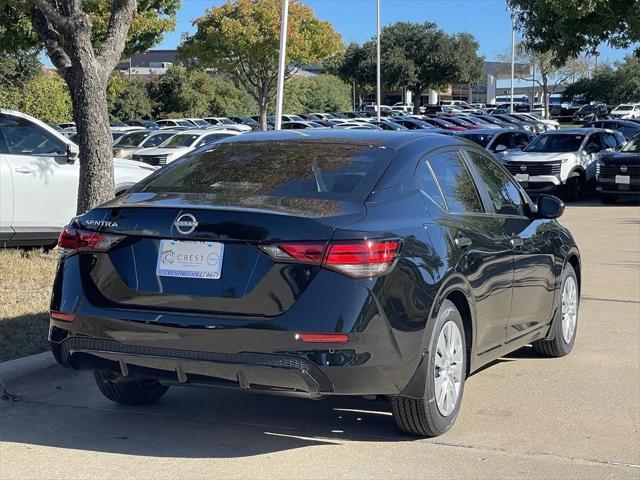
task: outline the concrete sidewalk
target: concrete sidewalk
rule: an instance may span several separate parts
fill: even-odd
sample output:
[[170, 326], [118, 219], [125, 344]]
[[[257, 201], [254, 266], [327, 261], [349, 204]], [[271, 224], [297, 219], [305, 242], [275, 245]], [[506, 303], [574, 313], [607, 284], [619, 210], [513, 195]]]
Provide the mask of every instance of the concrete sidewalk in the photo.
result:
[[593, 206], [569, 207], [562, 222], [573, 229], [584, 256], [584, 286], [577, 342], [573, 354], [561, 359], [541, 359], [530, 349], [520, 350], [468, 379], [462, 411], [454, 429], [438, 439], [426, 440], [402, 436], [395, 427], [387, 401], [343, 397], [316, 401], [227, 390], [174, 388], [152, 407], [125, 407], [109, 402], [99, 394], [89, 373], [65, 370], [53, 365], [10, 381], [9, 390], [21, 396], [18, 402], [0, 402], [0, 479], [49, 478], [335, 478], [593, 478], [640, 479], [640, 208], [632, 206]]

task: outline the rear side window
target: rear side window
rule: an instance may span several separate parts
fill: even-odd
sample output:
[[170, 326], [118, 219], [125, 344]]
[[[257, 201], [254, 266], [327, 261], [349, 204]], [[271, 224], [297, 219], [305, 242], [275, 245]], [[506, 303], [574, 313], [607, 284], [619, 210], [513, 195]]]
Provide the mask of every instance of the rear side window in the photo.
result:
[[520, 216], [524, 215], [523, 201], [518, 189], [510, 178], [490, 159], [476, 152], [470, 151], [466, 151], [480, 175], [484, 187], [494, 207], [495, 213], [503, 215], [513, 215]]
[[418, 169], [417, 175], [420, 191], [439, 206], [443, 209], [446, 209], [446, 205], [436, 180], [428, 162], [421, 162]]
[[365, 200], [394, 157], [395, 151], [382, 146], [365, 144], [292, 141], [264, 141], [260, 142], [233, 142], [214, 145], [208, 151], [187, 156], [139, 183], [132, 191], [141, 192], [203, 193], [211, 195], [215, 203], [241, 206], [245, 198], [260, 196], [295, 197], [346, 200]]
[[476, 187], [470, 174], [458, 153], [453, 151], [436, 154], [430, 157], [428, 162], [435, 175], [446, 202], [447, 211], [454, 213], [482, 213], [483, 209], [481, 203]]

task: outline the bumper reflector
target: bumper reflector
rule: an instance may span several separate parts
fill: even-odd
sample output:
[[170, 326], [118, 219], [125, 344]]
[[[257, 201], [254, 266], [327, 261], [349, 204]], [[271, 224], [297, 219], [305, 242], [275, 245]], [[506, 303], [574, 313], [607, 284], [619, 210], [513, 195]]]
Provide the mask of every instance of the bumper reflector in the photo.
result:
[[50, 313], [50, 317], [53, 319], [61, 321], [71, 322], [75, 320], [75, 314], [56, 311], [51, 309]]
[[345, 343], [349, 341], [349, 338], [347, 334], [339, 333], [299, 333], [294, 337], [298, 340], [309, 343]]

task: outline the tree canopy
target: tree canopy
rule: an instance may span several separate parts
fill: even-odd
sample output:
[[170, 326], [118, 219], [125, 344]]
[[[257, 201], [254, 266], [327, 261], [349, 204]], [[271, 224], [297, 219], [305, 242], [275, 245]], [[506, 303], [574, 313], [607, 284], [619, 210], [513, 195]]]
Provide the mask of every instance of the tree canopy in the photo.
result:
[[200, 117], [212, 115], [244, 115], [256, 113], [256, 105], [252, 98], [245, 92], [237, 87], [231, 82], [218, 76], [213, 76], [202, 70], [193, 68], [187, 68], [180, 66], [174, 66], [168, 69], [167, 73], [150, 81], [148, 86], [151, 98], [154, 102], [153, 112], [154, 116], [163, 117], [183, 116], [190, 117]]
[[[448, 35], [433, 23], [428, 22], [422, 23], [398, 22], [382, 29], [381, 36], [381, 59], [382, 81], [385, 86], [393, 88], [406, 87], [417, 96], [414, 107], [418, 111], [420, 104], [420, 96], [426, 88], [442, 89], [454, 83], [473, 83], [479, 79], [482, 73], [483, 59], [478, 54], [478, 44], [474, 37], [466, 33]], [[375, 40], [372, 39], [360, 47], [354, 44], [349, 46], [341, 61], [336, 62], [333, 70], [345, 80], [356, 82], [359, 89], [370, 90], [375, 84]]]
[[337, 77], [329, 74], [323, 74], [306, 77], [297, 76], [288, 80], [285, 86], [283, 108], [286, 113], [305, 112], [318, 112], [345, 111], [351, 109], [351, 90], [350, 86]]
[[600, 101], [614, 105], [640, 98], [640, 60], [635, 57], [628, 57], [624, 61], [614, 65], [603, 65], [590, 77], [583, 77], [565, 89], [564, 96], [570, 99], [576, 96], [580, 96], [586, 101]]
[[[281, 5], [280, 0], [264, 0], [257, 2], [250, 0], [238, 0], [210, 9], [201, 17], [195, 20], [196, 31], [194, 35], [185, 37], [179, 51], [182, 59], [227, 75], [250, 94], [257, 103], [264, 126], [269, 102], [275, 93], [277, 79]], [[340, 36], [328, 22], [317, 19], [312, 9], [297, 0], [292, 0], [289, 5], [287, 53], [286, 60], [288, 78], [292, 71], [303, 65], [318, 63], [341, 51], [343, 47]]]
[[[161, 41], [163, 34], [175, 28], [175, 18], [181, 3], [180, 0], [137, 0], [137, 10], [132, 19], [130, 27], [126, 33], [127, 39], [123, 54], [125, 58], [132, 54], [144, 51]], [[9, 51], [18, 51], [34, 48], [39, 50], [45, 48], [45, 43], [34, 28], [33, 17], [36, 7], [32, 1], [26, 0], [0, 0], [0, 50]], [[89, 16], [92, 24], [91, 39], [94, 47], [98, 47], [105, 39], [113, 6], [113, 0], [82, 0], [82, 7]]]
[[107, 87], [112, 71], [125, 55], [147, 49], [160, 40], [164, 32], [175, 27], [175, 16], [180, 4], [180, 0], [0, 0], [0, 51], [11, 52], [32, 49], [45, 52], [67, 85], [71, 95], [73, 119], [76, 123], [79, 147], [80, 179], [78, 191], [77, 212], [81, 213], [114, 196], [114, 183], [107, 95]]
[[[582, 53], [594, 53], [600, 43], [606, 43], [617, 48], [625, 48], [640, 41], [640, 3], [636, 0], [507, 0], [513, 12], [519, 29], [522, 33], [527, 46], [540, 52], [553, 51], [557, 53], [555, 61], [560, 65], [569, 58], [577, 57]], [[636, 51], [640, 55], [640, 48]]]

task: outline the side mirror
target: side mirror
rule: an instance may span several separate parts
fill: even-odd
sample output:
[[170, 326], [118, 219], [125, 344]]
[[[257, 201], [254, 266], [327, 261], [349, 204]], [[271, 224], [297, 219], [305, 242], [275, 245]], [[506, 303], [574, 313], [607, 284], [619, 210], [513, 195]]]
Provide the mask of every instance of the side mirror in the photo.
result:
[[563, 202], [558, 198], [554, 196], [550, 195], [539, 195], [537, 201], [537, 214], [538, 218], [547, 219], [554, 219], [559, 217], [563, 214], [565, 206]]
[[74, 149], [70, 144], [67, 144], [67, 150], [66, 154], [67, 158], [67, 163], [72, 164], [76, 161], [79, 155], [79, 154], [78, 150]]
[[495, 148], [495, 152], [499, 153], [502, 152], [506, 152], [508, 149], [507, 145], [501, 144]]

